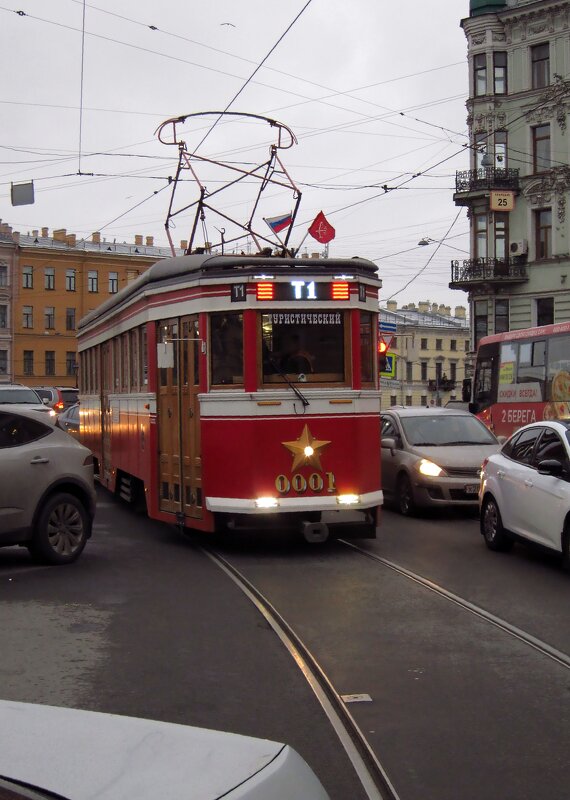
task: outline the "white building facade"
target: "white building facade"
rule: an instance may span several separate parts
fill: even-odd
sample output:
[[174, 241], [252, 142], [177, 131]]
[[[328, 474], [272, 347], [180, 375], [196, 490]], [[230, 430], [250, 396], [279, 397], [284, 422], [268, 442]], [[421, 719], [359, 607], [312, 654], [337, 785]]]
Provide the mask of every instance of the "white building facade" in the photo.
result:
[[473, 346], [483, 335], [570, 320], [570, 132], [567, 127], [570, 102], [570, 18], [570, 5], [567, 0], [470, 0], [470, 17], [461, 21], [468, 42], [469, 78], [468, 122], [470, 134], [470, 169], [456, 174], [455, 204], [467, 208], [471, 228], [470, 259], [453, 262], [450, 287], [468, 292]]

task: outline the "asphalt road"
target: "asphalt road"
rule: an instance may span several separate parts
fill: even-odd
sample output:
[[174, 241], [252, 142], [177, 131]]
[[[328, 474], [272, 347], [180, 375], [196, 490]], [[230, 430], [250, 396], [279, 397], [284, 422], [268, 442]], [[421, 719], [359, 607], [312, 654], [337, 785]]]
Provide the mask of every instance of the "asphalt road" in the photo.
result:
[[[63, 568], [35, 567], [21, 549], [0, 549], [0, 694], [3, 698], [71, 706], [205, 726], [289, 742], [312, 765], [334, 800], [363, 797], [351, 768], [309, 688], [271, 630], [233, 583], [204, 556], [198, 540], [187, 541], [168, 527], [135, 515], [102, 492], [94, 537], [78, 564]], [[404, 800], [496, 800], [500, 798], [566, 800], [567, 790], [567, 742], [570, 732], [569, 671], [480, 619], [395, 572], [338, 543], [310, 547], [284, 535], [269, 541], [259, 535], [212, 543], [266, 595], [314, 653], [340, 694], [367, 693], [372, 700], [349, 707]], [[570, 629], [567, 612], [570, 580], [554, 557], [518, 546], [509, 555], [489, 553], [478, 533], [477, 520], [461, 514], [408, 520], [386, 511], [379, 540], [358, 542], [361, 547], [428, 578], [570, 655]]]

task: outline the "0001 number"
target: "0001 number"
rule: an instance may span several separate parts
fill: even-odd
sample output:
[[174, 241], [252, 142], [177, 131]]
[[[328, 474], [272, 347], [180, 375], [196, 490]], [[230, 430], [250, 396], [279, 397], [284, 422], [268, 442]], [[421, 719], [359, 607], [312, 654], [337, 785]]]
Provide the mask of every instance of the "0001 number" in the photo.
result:
[[278, 475], [275, 481], [275, 487], [280, 494], [286, 494], [292, 490], [298, 494], [305, 493], [309, 487], [314, 492], [319, 492], [323, 491], [326, 481], [326, 490], [331, 493], [336, 491], [335, 478], [334, 473], [328, 471], [324, 476], [318, 473], [313, 473], [307, 478], [298, 473], [294, 474], [290, 479], [284, 474]]

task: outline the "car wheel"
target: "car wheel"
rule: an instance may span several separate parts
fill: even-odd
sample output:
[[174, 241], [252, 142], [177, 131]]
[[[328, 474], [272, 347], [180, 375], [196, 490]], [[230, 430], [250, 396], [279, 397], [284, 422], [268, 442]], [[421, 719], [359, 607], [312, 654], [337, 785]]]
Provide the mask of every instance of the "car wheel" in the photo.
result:
[[416, 506], [413, 493], [413, 489], [409, 478], [406, 474], [402, 474], [398, 479], [397, 486], [397, 507], [401, 514], [405, 516], [411, 516], [415, 514], [416, 510]]
[[63, 564], [70, 563], [76, 560], [84, 549], [89, 533], [90, 524], [88, 515], [81, 501], [76, 497], [67, 493], [59, 493], [50, 497], [42, 508], [37, 519], [32, 540], [29, 545], [29, 550], [33, 556], [51, 564]]
[[480, 518], [480, 528], [486, 544], [488, 548], [494, 551], [507, 551], [511, 549], [513, 541], [506, 532], [503, 526], [499, 509], [495, 499], [491, 495], [485, 499]]

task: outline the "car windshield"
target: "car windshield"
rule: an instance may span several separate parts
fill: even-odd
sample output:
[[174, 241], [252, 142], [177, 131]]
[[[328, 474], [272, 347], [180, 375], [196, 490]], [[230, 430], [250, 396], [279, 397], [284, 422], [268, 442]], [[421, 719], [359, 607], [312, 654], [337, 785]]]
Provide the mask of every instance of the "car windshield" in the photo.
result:
[[0, 404], [31, 404], [38, 405], [42, 403], [35, 391], [29, 388], [23, 387], [16, 389], [0, 389]]
[[489, 445], [498, 443], [492, 433], [478, 420], [473, 416], [453, 414], [442, 414], [430, 416], [402, 416], [400, 419], [406, 438], [411, 445], [438, 446], [467, 445]]

